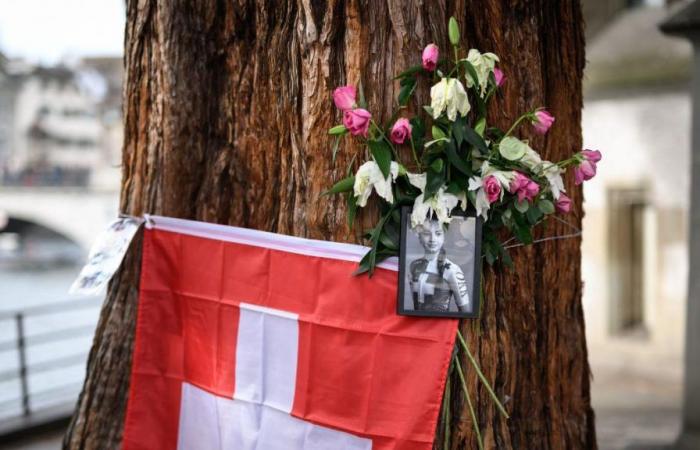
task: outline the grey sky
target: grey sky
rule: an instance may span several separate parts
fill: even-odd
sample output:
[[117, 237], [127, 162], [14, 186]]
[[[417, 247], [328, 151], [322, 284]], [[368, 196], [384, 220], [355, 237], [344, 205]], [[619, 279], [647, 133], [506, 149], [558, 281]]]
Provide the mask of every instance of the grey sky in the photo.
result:
[[84, 56], [115, 56], [123, 54], [123, 35], [125, 16], [124, 0], [0, 0], [0, 51], [11, 57], [21, 57], [33, 62], [52, 64], [61, 60]]

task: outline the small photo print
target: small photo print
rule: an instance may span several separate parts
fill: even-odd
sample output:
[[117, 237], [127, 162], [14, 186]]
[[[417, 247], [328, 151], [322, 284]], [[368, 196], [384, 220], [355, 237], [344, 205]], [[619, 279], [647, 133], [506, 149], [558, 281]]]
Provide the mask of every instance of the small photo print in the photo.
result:
[[402, 315], [425, 316], [435, 317], [474, 318], [479, 316], [481, 265], [480, 249], [481, 237], [481, 219], [471, 215], [453, 215], [450, 223], [444, 226], [436, 219], [428, 220], [412, 229], [410, 221], [411, 208], [403, 208], [402, 213], [402, 225], [397, 312]]

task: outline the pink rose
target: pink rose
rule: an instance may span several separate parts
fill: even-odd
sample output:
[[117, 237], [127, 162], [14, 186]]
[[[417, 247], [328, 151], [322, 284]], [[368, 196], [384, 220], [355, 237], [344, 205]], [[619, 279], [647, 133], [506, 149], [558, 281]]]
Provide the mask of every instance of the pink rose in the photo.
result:
[[493, 203], [499, 199], [501, 194], [501, 183], [492, 175], [485, 178], [483, 182], [483, 188], [486, 194], [489, 203]]
[[590, 150], [586, 149], [581, 152], [584, 157], [588, 160], [594, 163], [598, 162], [602, 159], [602, 155], [600, 151], [596, 150]]
[[531, 201], [540, 191], [540, 187], [538, 184], [521, 173], [516, 171], [515, 173], [515, 177], [512, 181], [509, 187], [510, 192], [517, 195], [520, 202], [527, 200]]
[[566, 213], [570, 212], [572, 204], [572, 202], [570, 198], [566, 195], [562, 193], [561, 193], [559, 197], [560, 198], [556, 200], [555, 205], [556, 210], [562, 213]]
[[514, 194], [518, 192], [521, 188], [525, 187], [530, 180], [523, 174], [521, 172], [515, 171], [515, 177], [511, 182], [509, 187], [509, 191]]
[[534, 117], [532, 123], [536, 131], [540, 134], [546, 134], [549, 129], [552, 125], [555, 120], [555, 118], [545, 110], [540, 110], [535, 112]]
[[597, 169], [597, 163], [601, 160], [602, 156], [600, 152], [596, 150], [583, 150], [581, 153], [583, 160], [578, 166], [574, 168], [575, 184], [579, 185], [586, 181], [591, 179], [596, 175]]
[[396, 144], [403, 144], [408, 137], [409, 139], [412, 129], [412, 127], [408, 119], [404, 118], [399, 118], [394, 124], [391, 131], [390, 137], [392, 142]]
[[505, 76], [503, 72], [503, 71], [498, 68], [494, 68], [493, 72], [497, 88], [498, 87], [502, 86], [505, 81]]
[[360, 135], [366, 138], [367, 136], [371, 118], [371, 114], [367, 110], [360, 108], [349, 110], [344, 111], [343, 120], [343, 125], [350, 131], [352, 135], [356, 136]]
[[333, 99], [336, 107], [342, 111], [346, 111], [352, 109], [356, 102], [356, 90], [354, 86], [349, 85], [336, 88], [333, 93]]
[[439, 48], [434, 44], [429, 44], [424, 48], [422, 55], [422, 67], [429, 71], [433, 71], [436, 69], [439, 56]]

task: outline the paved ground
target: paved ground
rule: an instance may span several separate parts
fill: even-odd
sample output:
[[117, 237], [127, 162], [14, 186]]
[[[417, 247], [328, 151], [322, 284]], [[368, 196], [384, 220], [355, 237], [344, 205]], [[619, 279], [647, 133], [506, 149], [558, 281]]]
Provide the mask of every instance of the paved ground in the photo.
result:
[[[596, 415], [596, 424], [600, 450], [623, 450], [629, 447], [637, 450], [656, 449], [659, 445], [672, 443], [678, 432], [679, 425], [681, 386], [677, 376], [646, 374], [604, 362], [591, 363], [594, 375], [592, 396]], [[60, 448], [61, 431], [40, 435], [32, 439], [0, 447], [6, 450], [55, 450]]]

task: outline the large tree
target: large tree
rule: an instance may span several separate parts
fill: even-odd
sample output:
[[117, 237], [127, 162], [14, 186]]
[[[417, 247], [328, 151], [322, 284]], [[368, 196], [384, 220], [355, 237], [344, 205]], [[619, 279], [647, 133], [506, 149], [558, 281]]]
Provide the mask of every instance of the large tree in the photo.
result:
[[[127, 5], [124, 102], [125, 131], [121, 212], [134, 215], [149, 213], [241, 226], [320, 239], [357, 242], [361, 236], [347, 228], [343, 198], [319, 196], [336, 179], [341, 178], [357, 147], [343, 147], [335, 163], [329, 158], [332, 145], [326, 130], [340, 120], [329, 95], [335, 86], [362, 81], [373, 114], [385, 120], [399, 89], [392, 77], [404, 67], [418, 63], [423, 46], [433, 41], [447, 50], [446, 27], [451, 14], [458, 18], [467, 46], [499, 54], [507, 79], [501, 95], [492, 105], [489, 119], [504, 127], [522, 112], [545, 104], [558, 120], [546, 138], [524, 134], [549, 161], [566, 157], [581, 148], [581, 81], [584, 62], [583, 26], [579, 1], [448, 0], [298, 0], [218, 0], [198, 1], [128, 0]], [[472, 370], [466, 370], [486, 448], [519, 449], [596, 448], [581, 300], [580, 239], [556, 240], [513, 251], [514, 268], [486, 267], [481, 320], [464, 322], [462, 328], [478, 361], [511, 415], [509, 421], [502, 417]], [[119, 445], [128, 390], [139, 278], [140, 244], [137, 239], [110, 286], [93, 343], [84, 387], [65, 440], [65, 448], [113, 449]], [[469, 413], [457, 394], [452, 396], [451, 448], [477, 448]], [[582, 193], [569, 179], [566, 186], [574, 203], [572, 221], [580, 226]], [[568, 233], [564, 225], [551, 222], [542, 233], [552, 235]], [[370, 208], [361, 218], [364, 225], [371, 225], [377, 211]], [[426, 92], [418, 92], [417, 101], [426, 102]]]

